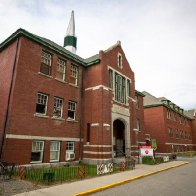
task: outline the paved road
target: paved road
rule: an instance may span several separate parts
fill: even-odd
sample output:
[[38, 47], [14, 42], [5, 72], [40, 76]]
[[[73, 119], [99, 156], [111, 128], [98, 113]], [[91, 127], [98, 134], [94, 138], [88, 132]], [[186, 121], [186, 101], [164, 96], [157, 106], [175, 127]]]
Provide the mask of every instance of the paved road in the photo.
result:
[[94, 194], [91, 195], [95, 196], [110, 196], [108, 195], [117, 196], [132, 196], [130, 195], [137, 196], [196, 196], [196, 160], [195, 158], [192, 162], [192, 163], [170, 170], [166, 171], [138, 180], [113, 188]]

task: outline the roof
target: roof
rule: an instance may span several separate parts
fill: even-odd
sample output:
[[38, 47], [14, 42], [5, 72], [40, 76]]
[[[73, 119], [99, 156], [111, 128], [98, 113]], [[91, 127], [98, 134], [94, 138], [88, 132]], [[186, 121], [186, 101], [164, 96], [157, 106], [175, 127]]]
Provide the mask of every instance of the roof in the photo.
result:
[[145, 95], [144, 100], [144, 108], [150, 108], [154, 107], [163, 106], [168, 108], [176, 112], [185, 117], [190, 119], [194, 119], [194, 117], [193, 117], [195, 114], [195, 110], [185, 111], [181, 108], [175, 104], [171, 102], [171, 101], [164, 97], [160, 97], [158, 98], [145, 91], [144, 91], [141, 93]]
[[196, 117], [196, 109], [194, 109], [190, 110], [184, 111], [185, 114], [191, 118], [195, 119], [193, 118]]
[[79, 63], [85, 67], [91, 66], [91, 65], [99, 63], [100, 61], [99, 55], [95, 55], [89, 58], [85, 59], [75, 54], [74, 54], [67, 50], [63, 47], [50, 40], [31, 33], [21, 28], [14, 33], [10, 36], [4, 41], [0, 44], [0, 51], [9, 44], [19, 37], [23, 36], [38, 43], [55, 51], [68, 58], [70, 58], [76, 62]]
[[139, 91], [137, 90], [135, 90], [135, 92], [136, 94], [141, 96], [144, 97], [145, 97], [145, 95]]

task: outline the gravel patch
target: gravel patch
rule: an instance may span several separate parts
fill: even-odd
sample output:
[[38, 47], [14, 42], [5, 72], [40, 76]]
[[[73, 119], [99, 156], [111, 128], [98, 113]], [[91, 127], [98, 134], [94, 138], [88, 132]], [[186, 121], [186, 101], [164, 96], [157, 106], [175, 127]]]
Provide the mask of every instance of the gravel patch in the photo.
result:
[[25, 192], [30, 192], [28, 191], [36, 190], [44, 187], [37, 184], [32, 183], [28, 181], [17, 179], [10, 179], [12, 180], [7, 180], [5, 181], [1, 180], [0, 183], [0, 195], [7, 196], [9, 196]]

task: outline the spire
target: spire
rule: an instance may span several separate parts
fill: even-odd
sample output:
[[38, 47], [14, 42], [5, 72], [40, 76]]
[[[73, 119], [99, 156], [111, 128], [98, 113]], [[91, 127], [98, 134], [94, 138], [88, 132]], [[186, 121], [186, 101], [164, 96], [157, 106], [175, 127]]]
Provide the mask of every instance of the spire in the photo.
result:
[[75, 24], [74, 15], [74, 11], [72, 11], [71, 16], [71, 18], [66, 32], [66, 36], [64, 38], [64, 45], [65, 49], [66, 49], [75, 54], [76, 52], [76, 47], [77, 39], [75, 35]]

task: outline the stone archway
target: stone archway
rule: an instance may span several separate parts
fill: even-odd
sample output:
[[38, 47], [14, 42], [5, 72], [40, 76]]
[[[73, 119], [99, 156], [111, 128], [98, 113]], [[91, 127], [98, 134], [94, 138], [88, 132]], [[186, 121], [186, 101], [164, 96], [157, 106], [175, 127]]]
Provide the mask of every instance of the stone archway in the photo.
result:
[[114, 157], [121, 157], [125, 156], [125, 126], [124, 122], [118, 119], [116, 119], [113, 123], [113, 147]]

